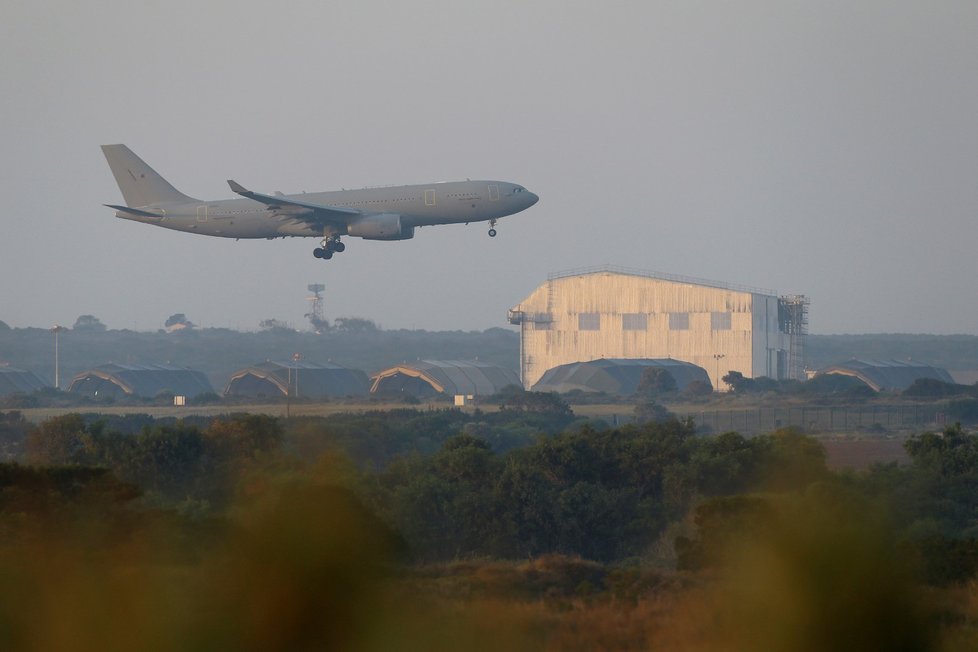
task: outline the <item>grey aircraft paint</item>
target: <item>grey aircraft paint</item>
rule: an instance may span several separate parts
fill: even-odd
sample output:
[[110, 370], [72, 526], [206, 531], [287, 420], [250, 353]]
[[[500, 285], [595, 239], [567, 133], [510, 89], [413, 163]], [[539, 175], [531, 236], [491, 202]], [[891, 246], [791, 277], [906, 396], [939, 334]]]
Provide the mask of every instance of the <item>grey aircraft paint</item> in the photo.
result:
[[345, 235], [375, 240], [401, 240], [413, 238], [415, 227], [433, 225], [489, 221], [489, 235], [494, 236], [496, 219], [523, 211], [538, 202], [538, 196], [515, 183], [487, 180], [453, 182], [283, 195], [266, 195], [250, 191], [230, 179], [227, 184], [244, 199], [205, 201], [185, 196], [123, 144], [101, 146], [127, 205], [105, 205], [116, 210], [117, 217], [186, 232], [230, 238], [320, 237], [323, 243], [312, 252], [318, 258], [328, 258], [346, 248], [339, 237]]

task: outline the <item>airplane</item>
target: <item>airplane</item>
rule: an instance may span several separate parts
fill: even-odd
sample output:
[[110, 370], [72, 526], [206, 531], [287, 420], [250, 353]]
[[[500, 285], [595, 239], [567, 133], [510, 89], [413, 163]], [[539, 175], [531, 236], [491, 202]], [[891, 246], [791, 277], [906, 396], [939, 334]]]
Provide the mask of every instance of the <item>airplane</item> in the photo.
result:
[[244, 199], [205, 201], [185, 196], [123, 144], [102, 145], [103, 152], [127, 205], [104, 204], [116, 210], [116, 217], [186, 232], [230, 238], [320, 237], [322, 243], [312, 251], [315, 258], [328, 259], [346, 248], [340, 236], [359, 237], [368, 240], [404, 240], [414, 238], [415, 227], [485, 221], [489, 223], [488, 236], [496, 237], [495, 225], [499, 218], [520, 212], [536, 204], [539, 197], [519, 184], [492, 180], [443, 182], [420, 185], [395, 186], [286, 195], [279, 193], [268, 195], [249, 190], [232, 180], [227, 180], [231, 190]]

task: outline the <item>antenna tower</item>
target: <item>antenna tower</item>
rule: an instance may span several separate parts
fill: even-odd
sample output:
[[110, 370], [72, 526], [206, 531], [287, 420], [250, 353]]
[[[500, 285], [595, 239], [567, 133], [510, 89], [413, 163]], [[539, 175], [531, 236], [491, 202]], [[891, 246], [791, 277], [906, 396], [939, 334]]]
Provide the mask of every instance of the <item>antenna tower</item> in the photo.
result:
[[803, 295], [787, 295], [779, 297], [778, 301], [780, 330], [788, 336], [787, 377], [799, 380], [804, 380], [805, 363], [805, 341], [808, 334], [808, 311], [810, 303], [809, 298]]
[[329, 327], [324, 317], [323, 300], [322, 293], [325, 289], [325, 284], [316, 284], [308, 284], [307, 289], [314, 294], [306, 298], [310, 303], [310, 312], [305, 315], [309, 320], [317, 334], [323, 334], [321, 333]]

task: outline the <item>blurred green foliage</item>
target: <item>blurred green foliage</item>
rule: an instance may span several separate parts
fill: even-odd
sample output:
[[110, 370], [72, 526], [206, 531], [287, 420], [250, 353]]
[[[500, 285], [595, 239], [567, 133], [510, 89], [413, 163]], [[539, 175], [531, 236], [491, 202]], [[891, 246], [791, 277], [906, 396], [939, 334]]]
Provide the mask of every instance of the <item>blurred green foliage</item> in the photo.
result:
[[[879, 465], [863, 473], [831, 473], [819, 442], [791, 428], [748, 439], [734, 432], [696, 437], [692, 423], [669, 420], [608, 429], [577, 422], [557, 399], [511, 397], [505, 409], [493, 413], [407, 410], [293, 419], [241, 414], [212, 419], [156, 420], [143, 416], [100, 418], [66, 414], [32, 427], [16, 412], [0, 417], [0, 440], [20, 461], [0, 464], [0, 649], [493, 649], [502, 646], [517, 649], [933, 649], [940, 638], [952, 649], [972, 649], [967, 630], [978, 622], [978, 554], [978, 438], [956, 425], [907, 440], [910, 465]], [[673, 547], [679, 573], [655, 559], [663, 542]]]

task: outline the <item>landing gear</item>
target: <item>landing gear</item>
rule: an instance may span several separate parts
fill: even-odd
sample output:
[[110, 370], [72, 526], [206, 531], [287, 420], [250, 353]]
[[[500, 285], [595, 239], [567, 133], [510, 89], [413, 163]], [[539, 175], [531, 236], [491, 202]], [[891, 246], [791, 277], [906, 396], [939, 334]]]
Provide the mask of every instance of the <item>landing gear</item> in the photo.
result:
[[341, 242], [338, 235], [333, 234], [324, 237], [320, 247], [314, 249], [313, 254], [315, 258], [327, 260], [332, 258], [333, 254], [345, 251], [345, 244]]
[[495, 229], [492, 227], [494, 227], [496, 223], [496, 219], [492, 219], [489, 221], [490, 227], [490, 228], [488, 232], [489, 237], [496, 237], [497, 233]]

